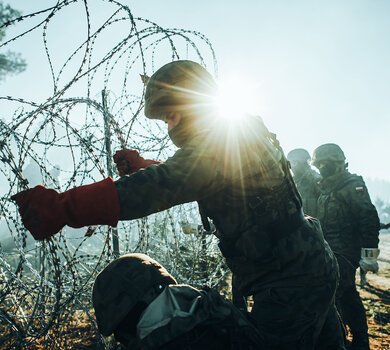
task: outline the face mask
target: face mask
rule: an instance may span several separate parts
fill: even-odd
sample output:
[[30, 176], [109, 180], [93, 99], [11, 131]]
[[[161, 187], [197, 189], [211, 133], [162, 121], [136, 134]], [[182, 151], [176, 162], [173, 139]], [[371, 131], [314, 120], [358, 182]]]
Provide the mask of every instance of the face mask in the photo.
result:
[[298, 176], [298, 177], [305, 173], [305, 172], [309, 167], [310, 166], [306, 163], [300, 162], [295, 162], [291, 164], [291, 168], [293, 172], [294, 176]]
[[327, 163], [322, 167], [319, 168], [319, 171], [322, 177], [325, 178], [329, 177], [336, 173], [337, 168], [336, 164], [331, 163]]
[[182, 120], [180, 123], [169, 131], [168, 130], [168, 134], [173, 144], [179, 148], [183, 147], [193, 136], [194, 134], [194, 127], [191, 122], [190, 124], [188, 121]]

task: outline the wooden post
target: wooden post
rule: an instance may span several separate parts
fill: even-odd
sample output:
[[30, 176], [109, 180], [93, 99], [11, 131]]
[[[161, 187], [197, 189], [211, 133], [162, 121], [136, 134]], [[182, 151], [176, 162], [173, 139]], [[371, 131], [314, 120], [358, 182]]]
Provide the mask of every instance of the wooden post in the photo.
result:
[[[104, 134], [106, 153], [106, 163], [108, 176], [113, 177], [111, 142], [111, 135], [109, 115], [107, 112], [107, 95], [105, 90], [102, 90], [102, 104], [103, 108], [104, 126]], [[118, 232], [117, 228], [112, 228], [108, 228], [112, 235], [112, 240], [114, 256], [119, 258], [119, 241]]]

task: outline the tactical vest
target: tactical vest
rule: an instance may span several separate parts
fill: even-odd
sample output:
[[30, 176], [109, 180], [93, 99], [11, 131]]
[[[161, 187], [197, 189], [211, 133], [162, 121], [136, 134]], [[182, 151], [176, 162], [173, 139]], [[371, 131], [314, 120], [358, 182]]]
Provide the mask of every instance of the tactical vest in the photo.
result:
[[334, 252], [338, 255], [342, 255], [357, 267], [360, 256], [360, 249], [361, 245], [359, 233], [359, 228], [354, 225], [354, 219], [349, 209], [349, 205], [340, 193], [349, 183], [353, 182], [359, 185], [365, 185], [361, 178], [355, 175], [351, 175], [344, 179], [330, 192], [326, 194], [322, 194], [319, 199], [319, 217], [326, 239]]
[[[264, 262], [269, 270], [280, 268], [280, 259], [284, 258], [277, 255], [275, 250], [282, 235], [292, 232], [305, 222], [302, 210], [302, 201], [291, 174], [288, 162], [275, 135], [269, 132], [259, 117], [254, 122], [253, 129], [257, 132], [252, 145], [246, 140], [240, 140], [245, 144], [240, 155], [242, 159], [249, 158], [248, 167], [242, 170], [242, 178], [237, 180], [228, 176], [222, 176], [226, 184], [220, 192], [199, 202], [202, 214], [212, 220], [217, 229], [215, 234], [220, 240], [220, 248], [233, 272], [241, 274], [233, 265], [229, 263], [231, 259], [235, 260], [243, 258], [243, 269], [247, 261], [254, 265]], [[216, 168], [216, 171], [227, 171]]]

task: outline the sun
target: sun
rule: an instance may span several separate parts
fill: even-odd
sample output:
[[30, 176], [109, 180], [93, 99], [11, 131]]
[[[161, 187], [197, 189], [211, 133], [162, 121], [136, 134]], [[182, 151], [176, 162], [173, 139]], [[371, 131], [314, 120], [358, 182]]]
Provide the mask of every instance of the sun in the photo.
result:
[[218, 93], [215, 99], [216, 107], [221, 118], [231, 122], [239, 121], [245, 114], [259, 114], [261, 106], [261, 94], [259, 90], [259, 84], [252, 79], [237, 75], [231, 75], [218, 81]]

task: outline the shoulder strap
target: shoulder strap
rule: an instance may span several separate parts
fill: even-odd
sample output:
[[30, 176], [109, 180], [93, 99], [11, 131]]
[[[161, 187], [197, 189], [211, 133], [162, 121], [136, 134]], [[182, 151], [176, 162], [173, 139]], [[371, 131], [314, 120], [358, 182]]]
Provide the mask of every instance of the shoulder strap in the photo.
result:
[[360, 181], [361, 177], [353, 176], [349, 176], [351, 177], [348, 177], [337, 186], [336, 187], [332, 192], [332, 193], [335, 192], [339, 191], [341, 189], [347, 184], [351, 182], [356, 181], [358, 178]]
[[262, 118], [258, 117], [261, 121], [263, 133], [264, 136], [271, 140], [272, 143], [275, 147], [281, 154], [281, 159], [280, 161], [287, 181], [290, 185], [289, 188], [298, 210], [302, 209], [302, 199], [300, 194], [293, 179], [290, 169], [290, 164], [286, 158], [283, 150], [278, 139], [277, 140], [276, 134], [270, 132], [263, 122]]
[[340, 195], [339, 191], [349, 183], [353, 182], [357, 180], [361, 181], [363, 185], [364, 183], [364, 181], [363, 181], [361, 176], [350, 176], [341, 183], [331, 192], [338, 201], [345, 204], [345, 209], [343, 206], [343, 212], [347, 207], [347, 211], [348, 215], [352, 217], [352, 215], [349, 209], [349, 203]]
[[331, 193], [333, 193], [336, 198], [337, 199], [342, 202], [346, 203], [345, 199], [339, 194], [339, 191], [347, 185], [347, 184], [355, 181], [358, 180], [362, 182], [363, 185], [364, 183], [364, 182], [361, 177], [362, 176], [350, 176], [340, 183]]

